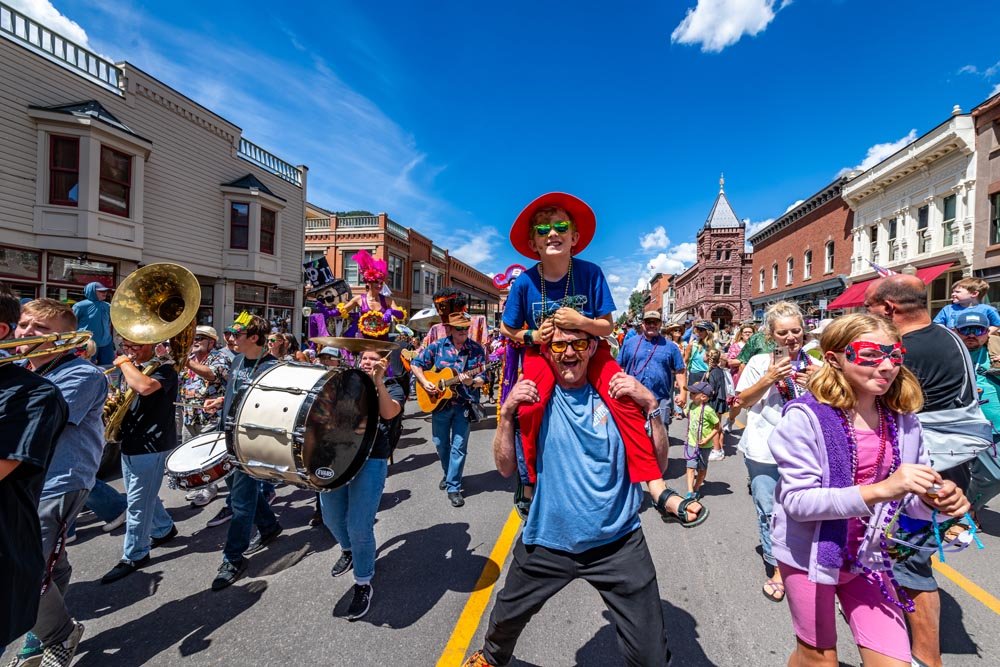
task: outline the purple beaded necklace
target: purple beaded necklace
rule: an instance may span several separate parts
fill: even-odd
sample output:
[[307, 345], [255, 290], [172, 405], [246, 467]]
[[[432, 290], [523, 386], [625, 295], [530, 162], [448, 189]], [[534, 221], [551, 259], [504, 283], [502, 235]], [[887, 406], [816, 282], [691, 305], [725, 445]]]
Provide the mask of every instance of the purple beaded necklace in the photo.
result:
[[[892, 561], [889, 555], [889, 547], [884, 531], [899, 511], [901, 501], [896, 500], [888, 502], [888, 509], [883, 518], [883, 530], [879, 530], [879, 555], [884, 569], [881, 576], [860, 561], [857, 555], [853, 555], [844, 550], [844, 560], [850, 565], [861, 570], [866, 578], [879, 586], [884, 599], [907, 613], [913, 613], [915, 608], [913, 600], [900, 586], [892, 573]], [[896, 419], [896, 415], [884, 407], [880, 399], [876, 399], [876, 407], [878, 414], [880, 436], [882, 431], [882, 424], [887, 425], [888, 441], [891, 446], [892, 458], [888, 475], [893, 474], [901, 465], [901, 456]], [[846, 411], [838, 409], [847, 438], [851, 462], [852, 480], [856, 480], [858, 465], [857, 439], [852, 420]], [[886, 578], [891, 584], [893, 591], [884, 583]], [[879, 465], [876, 468], [876, 476]]]

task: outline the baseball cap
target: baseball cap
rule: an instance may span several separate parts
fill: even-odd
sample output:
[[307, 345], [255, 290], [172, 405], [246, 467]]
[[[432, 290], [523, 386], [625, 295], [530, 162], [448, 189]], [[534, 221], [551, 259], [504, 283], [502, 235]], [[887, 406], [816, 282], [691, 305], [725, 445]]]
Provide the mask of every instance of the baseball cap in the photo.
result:
[[699, 381], [692, 384], [688, 386], [688, 391], [692, 393], [699, 393], [711, 396], [713, 392], [712, 386], [708, 383], [703, 381]]
[[96, 291], [112, 291], [111, 288], [104, 286], [103, 286], [96, 288], [95, 292]]
[[694, 323], [693, 327], [698, 328], [709, 331], [715, 331], [715, 327], [713, 323], [709, 321], [704, 320], [702, 321], [698, 321]]
[[341, 358], [341, 352], [339, 348], [328, 346], [321, 349], [317, 356], [319, 357], [326, 356], [330, 356], [334, 358]]
[[967, 310], [962, 312], [957, 316], [954, 329], [957, 329], [969, 326], [977, 326], [988, 327], [989, 323], [988, 320], [984, 314], [976, 311]]
[[653, 320], [662, 321], [662, 317], [658, 311], [654, 310], [649, 310], [651, 311], [646, 311], [643, 315], [643, 320]]

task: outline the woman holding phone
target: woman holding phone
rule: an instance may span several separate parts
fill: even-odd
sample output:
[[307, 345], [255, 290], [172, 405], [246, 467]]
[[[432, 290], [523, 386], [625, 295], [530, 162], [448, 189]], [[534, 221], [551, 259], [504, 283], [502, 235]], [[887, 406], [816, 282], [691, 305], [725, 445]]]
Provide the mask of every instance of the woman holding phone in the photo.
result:
[[809, 377], [818, 367], [820, 362], [806, 354], [802, 349], [805, 330], [802, 312], [794, 303], [782, 301], [769, 306], [764, 317], [764, 331], [766, 338], [775, 344], [775, 351], [754, 355], [747, 363], [736, 386], [737, 405], [747, 411], [746, 424], [738, 449], [743, 453], [749, 476], [751, 493], [758, 516], [761, 547], [768, 577], [763, 587], [763, 595], [773, 602], [782, 602], [786, 593], [771, 548], [770, 524], [778, 478], [778, 468], [768, 446], [768, 439], [780, 419], [785, 404], [803, 393]]

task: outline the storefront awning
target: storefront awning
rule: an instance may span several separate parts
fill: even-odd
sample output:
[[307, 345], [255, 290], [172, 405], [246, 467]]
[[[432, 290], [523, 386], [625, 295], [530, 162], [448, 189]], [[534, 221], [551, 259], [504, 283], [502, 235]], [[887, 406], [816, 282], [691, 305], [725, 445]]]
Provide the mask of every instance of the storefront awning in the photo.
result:
[[688, 311], [684, 310], [672, 314], [667, 324], [682, 324], [685, 322], [688, 315]]
[[[879, 278], [875, 278], [850, 285], [841, 295], [828, 304], [827, 310], [836, 310], [848, 308], [859, 307], [864, 304], [864, 296], [868, 287]], [[928, 285], [943, 273], [953, 266], [952, 262], [917, 269], [916, 276]]]

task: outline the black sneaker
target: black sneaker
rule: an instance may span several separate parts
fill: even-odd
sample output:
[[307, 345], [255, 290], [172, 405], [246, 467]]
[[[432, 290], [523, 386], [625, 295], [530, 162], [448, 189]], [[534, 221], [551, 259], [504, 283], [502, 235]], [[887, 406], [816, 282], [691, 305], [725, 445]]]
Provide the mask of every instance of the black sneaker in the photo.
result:
[[447, 484], [446, 482], [446, 478], [442, 478], [442, 479], [439, 483], [439, 490], [443, 490], [445, 489]]
[[149, 564], [150, 560], [150, 555], [148, 554], [135, 562], [124, 558], [117, 563], [111, 570], [102, 577], [101, 582], [103, 584], [111, 583], [120, 579]]
[[233, 516], [232, 510], [225, 504], [214, 517], [207, 522], [207, 527], [214, 527], [228, 522]]
[[448, 492], [448, 498], [451, 503], [452, 507], [458, 508], [464, 506], [465, 502], [460, 492]]
[[173, 525], [167, 534], [158, 538], [155, 537], [151, 538], [151, 548], [155, 548], [166, 544], [178, 536], [178, 530], [175, 524]]
[[323, 525], [323, 520], [321, 511], [317, 508], [309, 520], [308, 525], [311, 527], [317, 527]]
[[357, 620], [366, 615], [370, 607], [371, 600], [373, 595], [373, 587], [369, 584], [365, 585], [355, 584], [354, 589], [353, 598], [348, 610], [347, 618], [351, 621]]
[[353, 567], [353, 559], [352, 552], [348, 551], [343, 551], [341, 556], [334, 565], [331, 571], [331, 575], [334, 577], [338, 577], [350, 571]]
[[42, 654], [40, 663], [42, 667], [67, 667], [71, 664], [76, 653], [81, 639], [84, 632], [84, 628], [83, 624], [71, 619], [74, 627], [68, 637], [62, 642], [46, 646]]
[[231, 585], [243, 576], [247, 568], [247, 563], [245, 559], [235, 564], [225, 560], [218, 569], [218, 573], [211, 585], [211, 590], [215, 591], [219, 591]]
[[252, 539], [248, 548], [243, 553], [244, 556], [250, 556], [262, 550], [277, 538], [284, 530], [279, 524], [271, 533], [264, 535], [258, 532]]

